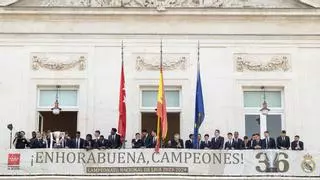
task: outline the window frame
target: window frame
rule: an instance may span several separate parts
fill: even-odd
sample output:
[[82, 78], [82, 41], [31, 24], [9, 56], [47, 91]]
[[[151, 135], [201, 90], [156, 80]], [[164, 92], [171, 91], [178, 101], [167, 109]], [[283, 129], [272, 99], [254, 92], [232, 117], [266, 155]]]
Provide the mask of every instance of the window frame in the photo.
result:
[[[251, 91], [257, 92], [257, 91], [261, 92], [262, 91], [260, 87], [244, 87], [246, 86], [242, 87], [242, 104], [244, 115], [243, 113], [244, 120], [246, 124], [245, 117], [247, 115], [260, 115], [260, 128], [260, 132], [261, 136], [263, 134], [263, 130], [267, 130], [267, 118], [266, 116], [261, 114], [260, 110], [262, 107], [262, 101], [260, 107], [245, 107], [244, 104], [244, 92]], [[270, 111], [269, 111], [268, 115], [280, 115], [281, 119], [281, 128], [283, 129], [287, 128], [285, 127], [284, 118], [284, 109], [285, 111], [284, 102], [284, 87], [265, 87], [265, 90], [266, 92], [271, 91], [279, 91], [280, 93], [281, 103], [281, 107], [270, 107]], [[265, 124], [265, 127], [261, 127], [262, 126], [264, 126]], [[245, 131], [243, 132], [246, 132], [246, 128]], [[263, 122], [261, 122], [261, 121], [265, 121]], [[244, 128], [245, 126], [245, 124], [244, 124]]]
[[[54, 99], [52, 102], [52, 106], [45, 106], [40, 106], [40, 99], [41, 91], [48, 90], [52, 91], [56, 91], [56, 86], [40, 86], [38, 87], [37, 88], [37, 111], [51, 111], [51, 108], [53, 107]], [[60, 108], [64, 111], [78, 111], [79, 109], [79, 87], [65, 86], [61, 86], [60, 91], [69, 90], [76, 91], [77, 99], [77, 105], [75, 106], [60, 106]]]
[[[143, 91], [158, 91], [158, 86], [141, 86], [139, 92], [140, 96], [139, 100], [139, 104], [140, 112], [155, 112], [156, 107], [145, 107], [142, 105]], [[179, 97], [179, 106], [177, 107], [168, 107], [167, 105], [167, 112], [181, 112], [182, 106], [182, 91], [181, 87], [177, 86], [165, 86], [164, 89], [166, 91], [178, 91]]]

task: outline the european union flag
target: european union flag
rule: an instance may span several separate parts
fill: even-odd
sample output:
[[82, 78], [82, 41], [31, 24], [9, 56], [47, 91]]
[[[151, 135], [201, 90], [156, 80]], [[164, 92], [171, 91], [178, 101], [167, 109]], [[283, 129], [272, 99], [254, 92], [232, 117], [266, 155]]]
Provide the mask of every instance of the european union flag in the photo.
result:
[[198, 59], [197, 81], [196, 89], [195, 106], [195, 119], [194, 123], [193, 146], [195, 149], [199, 149], [199, 144], [198, 140], [199, 128], [204, 120], [205, 114], [204, 110], [204, 106], [202, 90], [201, 80], [200, 69], [200, 64]]

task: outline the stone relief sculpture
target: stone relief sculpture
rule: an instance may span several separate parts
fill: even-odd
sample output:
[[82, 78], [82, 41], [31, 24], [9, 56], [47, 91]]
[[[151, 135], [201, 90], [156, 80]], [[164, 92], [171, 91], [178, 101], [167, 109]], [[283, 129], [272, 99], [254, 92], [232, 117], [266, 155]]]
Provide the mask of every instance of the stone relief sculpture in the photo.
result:
[[239, 72], [248, 72], [252, 71], [257, 72], [275, 72], [279, 71], [286, 72], [290, 70], [290, 64], [289, 55], [272, 55], [252, 54], [245, 54], [241, 55], [235, 55], [235, 59], [236, 71]]
[[182, 7], [191, 8], [203, 7], [222, 8], [305, 8], [316, 7], [320, 4], [315, 3], [314, 4], [315, 0], [288, 0], [286, 1], [274, 0], [214, 0], [2, 0], [5, 2], [0, 2], [0, 6], [26, 6], [65, 7], [126, 7], [145, 8], [147, 7], [152, 8], [156, 8], [159, 10], [166, 10], [166, 8], [184, 8]]
[[[153, 59], [151, 58], [147, 60], [147, 58], [141, 56], [137, 56], [136, 59], [136, 70], [138, 71], [147, 70], [151, 70], [151, 71], [155, 70], [159, 70], [160, 66], [160, 62], [159, 59]], [[180, 56], [182, 57], [170, 57], [164, 58], [163, 67], [164, 70], [178, 70], [176, 69], [184, 70], [186, 69], [186, 65], [187, 59], [185, 56]]]
[[35, 71], [40, 69], [41, 68], [56, 71], [68, 70], [76, 67], [77, 66], [79, 67], [77, 68], [81, 71], [85, 70], [86, 66], [86, 59], [84, 56], [80, 56], [78, 60], [64, 61], [62, 61], [51, 59], [50, 58], [37, 56], [36, 55], [32, 57], [32, 69], [35, 70]]

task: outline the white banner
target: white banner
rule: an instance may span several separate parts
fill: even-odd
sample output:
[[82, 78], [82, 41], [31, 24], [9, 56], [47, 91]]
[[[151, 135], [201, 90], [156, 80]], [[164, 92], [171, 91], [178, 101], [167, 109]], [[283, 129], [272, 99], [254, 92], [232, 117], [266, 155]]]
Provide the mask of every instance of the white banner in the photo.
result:
[[319, 152], [293, 151], [265, 150], [267, 151], [249, 150], [244, 150], [240, 151], [232, 150], [227, 151], [211, 150], [170, 149], [161, 149], [159, 154], [155, 153], [153, 149], [132, 149], [110, 150], [91, 150], [91, 151], [71, 149], [27, 149], [23, 150], [6, 150], [0, 152], [1, 162], [0, 175], [100, 175], [136, 175], [159, 174], [190, 175], [247, 176], [320, 176], [320, 169], [316, 165], [320, 163]]

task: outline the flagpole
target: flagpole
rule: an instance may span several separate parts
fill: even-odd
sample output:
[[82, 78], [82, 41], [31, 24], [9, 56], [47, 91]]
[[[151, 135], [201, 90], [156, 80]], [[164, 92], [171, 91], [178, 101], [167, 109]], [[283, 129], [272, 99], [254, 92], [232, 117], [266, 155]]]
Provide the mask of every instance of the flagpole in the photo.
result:
[[[156, 152], [159, 152], [160, 144], [161, 146], [160, 141], [160, 117], [158, 114], [157, 119], [157, 137]], [[160, 45], [160, 66], [159, 64], [160, 71], [160, 75], [162, 72], [162, 52], [163, 54], [162, 49], [162, 40], [161, 38]]]
[[124, 51], [123, 53], [124, 48], [123, 45], [123, 41], [122, 39], [121, 46], [121, 57], [122, 63], [123, 65], [124, 55]]
[[200, 114], [197, 110], [198, 107], [197, 106], [198, 89], [198, 80], [199, 82], [198, 76], [200, 76], [200, 47], [200, 43], [198, 39], [197, 50], [197, 80], [196, 97], [196, 109], [195, 116], [194, 131], [194, 135], [193, 139], [194, 145], [193, 143], [193, 148], [197, 149], [201, 148], [199, 146], [199, 141], [198, 137], [199, 133], [199, 129], [201, 118], [201, 112]]
[[197, 57], [197, 65], [199, 69], [200, 55], [200, 43], [198, 39], [198, 45], [197, 50], [198, 48]]

